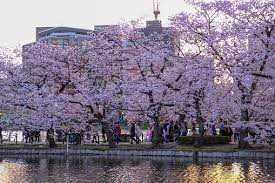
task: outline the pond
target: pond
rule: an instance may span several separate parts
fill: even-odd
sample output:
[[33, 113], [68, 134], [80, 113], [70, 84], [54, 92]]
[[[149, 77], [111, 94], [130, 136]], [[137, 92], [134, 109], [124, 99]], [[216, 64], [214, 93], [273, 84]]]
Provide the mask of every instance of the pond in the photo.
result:
[[113, 157], [91, 156], [72, 156], [67, 158], [62, 156], [10, 156], [0, 158], [0, 182], [3, 183], [84, 183], [92, 182], [107, 183], [138, 183], [187, 182], [193, 183], [198, 182], [219, 182], [223, 183], [240, 182], [254, 183], [275, 182], [275, 160], [266, 161], [246, 160], [207, 159], [203, 159], [195, 161], [188, 158], [159, 158]]

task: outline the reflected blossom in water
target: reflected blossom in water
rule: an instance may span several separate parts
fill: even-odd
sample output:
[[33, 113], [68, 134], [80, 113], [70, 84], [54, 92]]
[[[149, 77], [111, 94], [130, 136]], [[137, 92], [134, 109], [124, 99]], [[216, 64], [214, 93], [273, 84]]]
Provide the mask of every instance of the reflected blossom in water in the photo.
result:
[[133, 183], [169, 182], [185, 182], [183, 183], [211, 182], [224, 183], [245, 182], [252, 183], [275, 182], [275, 178], [274, 161], [237, 161], [208, 160], [194, 161], [191, 159], [147, 159], [125, 158], [89, 157], [82, 156], [80, 157], [70, 157], [66, 158], [57, 156], [58, 157], [30, 157], [4, 158], [0, 163], [0, 183], [12, 183], [16, 182], [20, 183], [39, 182], [62, 183], [106, 182], [110, 182], [120, 183], [129, 182]]

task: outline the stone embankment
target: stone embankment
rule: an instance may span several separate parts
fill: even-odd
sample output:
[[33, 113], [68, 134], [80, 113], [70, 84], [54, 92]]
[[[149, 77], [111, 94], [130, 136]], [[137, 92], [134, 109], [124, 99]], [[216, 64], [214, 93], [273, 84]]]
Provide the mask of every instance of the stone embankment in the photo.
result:
[[133, 149], [113, 149], [103, 150], [83, 148], [77, 149], [71, 149], [67, 150], [63, 148], [50, 149], [46, 148], [0, 148], [0, 155], [94, 155], [117, 156], [148, 156], [171, 157], [182, 157], [203, 158], [239, 158], [244, 159], [242, 158], [253, 159], [275, 159], [275, 151], [257, 151], [253, 150], [241, 151], [226, 151], [222, 152], [212, 151], [184, 151], [178, 150], [156, 149], [151, 150], [147, 149], [142, 150], [140, 149], [135, 150]]

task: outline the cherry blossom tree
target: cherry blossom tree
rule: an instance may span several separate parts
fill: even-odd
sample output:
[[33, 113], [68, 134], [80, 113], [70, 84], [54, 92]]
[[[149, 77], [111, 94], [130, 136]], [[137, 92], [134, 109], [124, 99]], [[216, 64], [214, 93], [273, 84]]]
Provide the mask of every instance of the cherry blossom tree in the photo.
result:
[[274, 72], [271, 68], [274, 60], [274, 30], [275, 23], [274, 12], [274, 1], [264, 1], [255, 0], [251, 1], [215, 1], [208, 3], [201, 1], [188, 1], [194, 8], [194, 12], [190, 13], [184, 12], [172, 18], [172, 23], [182, 35], [182, 39], [187, 45], [192, 47], [194, 52], [199, 55], [206, 55], [213, 58], [216, 64], [215, 68], [222, 74], [216, 78], [220, 83], [229, 82], [223, 78], [230, 78], [232, 87], [228, 88], [231, 91], [223, 91], [226, 93], [234, 93], [234, 99], [229, 100], [228, 105], [233, 105], [232, 116], [238, 115], [241, 123], [252, 121], [263, 120], [265, 114], [271, 114], [274, 109], [272, 105], [272, 97], [274, 90], [272, 83]]

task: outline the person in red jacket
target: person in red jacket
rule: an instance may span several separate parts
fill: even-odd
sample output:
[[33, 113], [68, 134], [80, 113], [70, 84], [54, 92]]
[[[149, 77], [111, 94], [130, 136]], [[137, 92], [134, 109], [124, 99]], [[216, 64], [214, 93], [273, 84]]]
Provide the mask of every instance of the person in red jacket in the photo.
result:
[[119, 124], [116, 124], [116, 126], [114, 130], [115, 139], [117, 144], [118, 144], [120, 139], [121, 133], [121, 128]]

